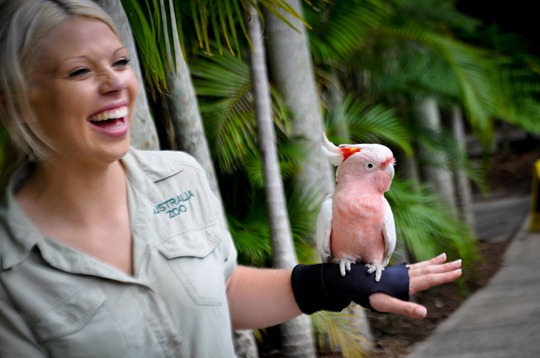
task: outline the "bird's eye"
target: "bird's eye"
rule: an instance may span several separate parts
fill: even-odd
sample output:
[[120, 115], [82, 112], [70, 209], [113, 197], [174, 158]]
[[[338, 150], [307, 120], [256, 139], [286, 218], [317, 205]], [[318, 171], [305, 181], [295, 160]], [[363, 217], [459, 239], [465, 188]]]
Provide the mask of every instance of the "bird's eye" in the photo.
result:
[[366, 165], [367, 169], [372, 169], [376, 166], [372, 163], [367, 163]]

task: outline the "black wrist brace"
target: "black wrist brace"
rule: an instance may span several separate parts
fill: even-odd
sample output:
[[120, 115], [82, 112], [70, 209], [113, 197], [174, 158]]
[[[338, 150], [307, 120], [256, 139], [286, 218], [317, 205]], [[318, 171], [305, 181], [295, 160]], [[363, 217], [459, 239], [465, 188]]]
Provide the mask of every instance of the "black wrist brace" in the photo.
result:
[[294, 267], [291, 278], [293, 293], [297, 303], [303, 313], [310, 314], [320, 310], [341, 311], [353, 301], [365, 308], [371, 308], [368, 297], [375, 292], [384, 292], [396, 298], [407, 301], [409, 297], [409, 274], [407, 266], [403, 264], [386, 267], [382, 274], [380, 282], [375, 282], [375, 274], [368, 274], [365, 266], [361, 264], [352, 265], [351, 270], [343, 277], [340, 273], [338, 264], [326, 263], [310, 265], [298, 265]]

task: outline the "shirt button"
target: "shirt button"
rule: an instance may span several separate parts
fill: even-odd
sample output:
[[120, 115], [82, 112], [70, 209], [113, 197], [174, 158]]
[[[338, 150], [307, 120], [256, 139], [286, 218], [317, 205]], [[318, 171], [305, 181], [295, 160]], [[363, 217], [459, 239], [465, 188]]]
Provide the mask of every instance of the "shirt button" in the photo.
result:
[[143, 286], [139, 286], [138, 288], [138, 292], [141, 294], [145, 294], [146, 292], [146, 288]]
[[175, 338], [170, 338], [167, 343], [167, 347], [170, 349], [175, 349], [179, 347], [180, 346], [180, 342]]
[[74, 314], [70, 313], [65, 319], [65, 323], [68, 324], [73, 324], [77, 322], [77, 318]]

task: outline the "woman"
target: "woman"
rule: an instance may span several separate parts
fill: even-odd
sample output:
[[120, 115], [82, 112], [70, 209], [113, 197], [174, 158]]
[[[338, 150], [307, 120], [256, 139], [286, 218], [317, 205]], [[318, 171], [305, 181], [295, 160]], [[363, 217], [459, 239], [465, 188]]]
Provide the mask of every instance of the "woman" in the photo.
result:
[[200, 166], [188, 155], [178, 152], [144, 152], [130, 148], [129, 133], [138, 85], [129, 64], [129, 54], [120, 42], [111, 19], [93, 2], [86, 0], [0, 0], [0, 119], [8, 131], [18, 157], [28, 157], [11, 177], [0, 202], [0, 356], [138, 356], [145, 357], [178, 356], [233, 356], [232, 328], [265, 327], [281, 323], [302, 313], [310, 313], [323, 309], [339, 311], [354, 301], [379, 311], [397, 313], [419, 318], [426, 315], [425, 307], [406, 301], [408, 295], [459, 278], [461, 262], [445, 263], [445, 255], [406, 268], [402, 265], [386, 268], [380, 283], [375, 284], [362, 265], [353, 265], [352, 273], [341, 279], [334, 264], [298, 266], [292, 270], [265, 270], [236, 265], [236, 251]]

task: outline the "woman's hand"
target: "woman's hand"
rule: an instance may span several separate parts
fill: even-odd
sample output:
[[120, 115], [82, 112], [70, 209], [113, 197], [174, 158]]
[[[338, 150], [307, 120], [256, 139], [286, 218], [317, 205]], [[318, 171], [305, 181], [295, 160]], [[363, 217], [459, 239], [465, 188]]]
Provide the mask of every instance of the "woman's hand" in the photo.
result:
[[[446, 263], [446, 255], [442, 254], [434, 258], [414, 264], [409, 265], [409, 277], [410, 281], [409, 288], [411, 295], [438, 285], [451, 282], [459, 278], [462, 274], [461, 265], [461, 260]], [[370, 296], [370, 303], [372, 308], [380, 312], [395, 313], [414, 318], [424, 318], [427, 313], [427, 309], [423, 306], [416, 303], [403, 301], [383, 293], [375, 293]]]

